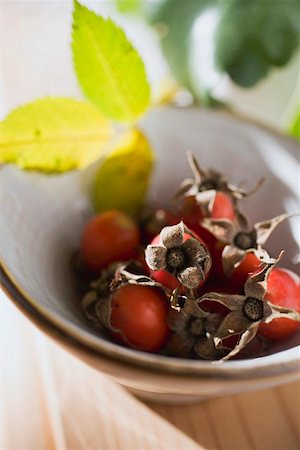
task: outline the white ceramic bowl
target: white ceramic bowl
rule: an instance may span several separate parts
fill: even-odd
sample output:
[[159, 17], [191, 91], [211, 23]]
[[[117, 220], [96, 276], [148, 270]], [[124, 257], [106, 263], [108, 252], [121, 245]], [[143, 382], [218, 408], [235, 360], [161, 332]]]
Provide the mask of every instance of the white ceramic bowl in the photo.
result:
[[[85, 319], [80, 308], [80, 300], [73, 284], [69, 264], [69, 258], [72, 251], [78, 247], [82, 227], [91, 213], [87, 192], [92, 169], [58, 176], [45, 176], [34, 173], [23, 172], [12, 166], [3, 166], [0, 170], [0, 254], [2, 287], [14, 303], [39, 327], [80, 358], [138, 394], [153, 400], [191, 400], [261, 388], [289, 381], [299, 376], [300, 362], [300, 333], [274, 349], [274, 354], [253, 359], [229, 361], [217, 366], [207, 361], [185, 360], [144, 353], [122, 347], [108, 341], [96, 332]], [[179, 182], [190, 173], [184, 152], [191, 148], [204, 167], [214, 167], [226, 173], [233, 183], [245, 182], [245, 186], [251, 188], [260, 177], [266, 177], [266, 182], [255, 196], [244, 201], [243, 206], [254, 222], [272, 217], [284, 211], [296, 212], [299, 206], [299, 146], [295, 141], [271, 131], [225, 114], [196, 109], [181, 109], [166, 107], [151, 112], [141, 125], [151, 142], [157, 156], [157, 163], [149, 199], [154, 205], [166, 203]], [[297, 240], [299, 221], [294, 219], [279, 226], [269, 244], [275, 254], [285, 247], [286, 254], [283, 265], [292, 268], [291, 260], [300, 252]]]

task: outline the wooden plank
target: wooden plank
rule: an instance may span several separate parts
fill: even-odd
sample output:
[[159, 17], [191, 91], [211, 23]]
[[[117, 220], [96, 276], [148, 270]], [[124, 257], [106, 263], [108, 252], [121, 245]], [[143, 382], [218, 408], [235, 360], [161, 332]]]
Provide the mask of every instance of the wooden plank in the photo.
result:
[[208, 413], [211, 419], [212, 426], [220, 448], [222, 450], [230, 449], [231, 450], [238, 450], [251, 448], [252, 442], [240, 418], [239, 412], [236, 407], [233, 397], [227, 397], [223, 398], [218, 398], [207, 402], [206, 407]]
[[0, 346], [1, 364], [0, 368], [1, 374], [1, 397], [0, 406], [1, 414], [5, 419], [0, 436], [0, 443], [4, 442], [3, 447], [10, 450], [26, 448], [56, 449], [52, 431], [49, 423], [44, 398], [45, 393], [41, 380], [34, 343], [34, 338], [32, 334], [32, 329], [27, 320], [20, 315], [12, 304], [0, 298]]
[[298, 447], [296, 447], [300, 449], [300, 380], [291, 383], [274, 388], [274, 392], [277, 397], [283, 412], [288, 421], [294, 435], [297, 437]]
[[294, 450], [298, 448], [297, 438], [290, 428], [288, 419], [285, 415], [272, 389], [251, 393], [240, 395], [236, 398], [240, 414], [243, 418], [244, 423], [253, 442], [253, 449], [276, 450]]

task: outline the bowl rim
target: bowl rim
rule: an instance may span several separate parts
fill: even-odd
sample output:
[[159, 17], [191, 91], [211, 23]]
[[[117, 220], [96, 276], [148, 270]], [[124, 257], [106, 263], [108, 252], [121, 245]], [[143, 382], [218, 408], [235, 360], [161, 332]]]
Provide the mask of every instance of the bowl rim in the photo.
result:
[[[53, 337], [58, 337], [63, 344], [67, 344], [82, 350], [100, 358], [106, 358], [144, 369], [176, 375], [183, 375], [193, 377], [201, 377], [234, 378], [239, 379], [244, 377], [248, 378], [267, 377], [271, 374], [294, 372], [300, 370], [300, 345], [269, 355], [250, 359], [226, 361], [220, 364], [209, 361], [180, 359], [153, 354], [126, 348], [114, 343], [106, 341], [100, 337], [94, 336], [94, 342], [98, 345], [93, 345], [93, 339], [84, 339], [84, 335], [77, 330], [78, 326], [72, 325], [68, 326], [62, 321], [56, 320], [55, 315], [35, 306], [39, 303], [28, 296], [16, 282], [13, 276], [5, 266], [0, 257], [0, 285], [7, 295], [22, 312], [43, 331]], [[222, 118], [251, 125], [277, 137], [298, 144], [294, 137], [286, 136], [278, 131], [248, 119], [235, 113], [233, 114], [227, 111], [217, 111], [206, 110], [205, 112], [216, 115]], [[192, 107], [193, 108], [175, 108], [178, 109], [200, 109]], [[278, 362], [278, 354], [282, 356]]]

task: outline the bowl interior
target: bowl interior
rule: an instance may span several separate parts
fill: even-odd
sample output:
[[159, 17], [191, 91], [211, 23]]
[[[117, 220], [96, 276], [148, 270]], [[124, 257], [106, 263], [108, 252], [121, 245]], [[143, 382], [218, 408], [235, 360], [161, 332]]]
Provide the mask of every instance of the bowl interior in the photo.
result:
[[[11, 166], [3, 166], [0, 170], [0, 202], [1, 206], [0, 225], [0, 260], [6, 273], [24, 295], [29, 303], [49, 320], [72, 337], [95, 349], [118, 358], [132, 359], [142, 364], [153, 364], [168, 368], [184, 370], [192, 367], [195, 371], [208, 367], [209, 363], [205, 361], [187, 361], [146, 354], [121, 347], [105, 340], [83, 317], [78, 294], [75, 290], [69, 263], [70, 255], [78, 246], [83, 225], [92, 213], [87, 193], [91, 170], [78, 171], [58, 176], [45, 176], [34, 173], [23, 172]], [[265, 177], [266, 181], [257, 194], [245, 200], [242, 206], [253, 222], [270, 218], [285, 211], [295, 213], [299, 207], [299, 159], [298, 146], [293, 140], [227, 115], [194, 109], [179, 109], [168, 107], [152, 112], [140, 125], [149, 138], [157, 157], [157, 165], [153, 178], [149, 198], [151, 204], [157, 206], [167, 204], [179, 182], [190, 174], [185, 153], [190, 148], [205, 168], [212, 167], [225, 173], [233, 183], [240, 183], [251, 190], [259, 178]], [[286, 251], [282, 265], [297, 271], [292, 262], [299, 252], [299, 219], [295, 217], [279, 226], [267, 245], [275, 257], [283, 247]], [[300, 334], [274, 348], [275, 352], [295, 347], [300, 341]], [[230, 361], [223, 366], [239, 367], [247, 365], [247, 361]]]

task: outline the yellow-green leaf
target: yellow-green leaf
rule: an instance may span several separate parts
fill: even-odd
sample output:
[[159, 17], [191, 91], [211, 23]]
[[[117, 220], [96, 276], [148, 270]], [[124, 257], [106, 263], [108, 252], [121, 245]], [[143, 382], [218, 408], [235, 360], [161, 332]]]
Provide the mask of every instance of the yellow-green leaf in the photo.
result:
[[299, 140], [300, 140], [300, 109], [295, 116], [292, 123], [290, 127], [290, 132], [293, 136]]
[[149, 182], [154, 160], [153, 153], [145, 136], [139, 130], [133, 129], [121, 136], [114, 149], [106, 158], [97, 173], [94, 184], [92, 195], [94, 205], [97, 212], [115, 208], [126, 212], [130, 214], [135, 215], [143, 205]]
[[73, 40], [72, 44], [73, 56], [76, 74], [84, 94], [100, 108], [102, 112], [110, 118], [117, 121], [132, 122], [142, 115], [149, 106], [150, 100], [150, 89], [142, 59], [127, 38], [123, 30], [110, 19], [104, 19], [75, 1], [75, 7], [73, 19]]
[[130, 12], [136, 12], [139, 10], [140, 6], [141, 0], [115, 0], [116, 5], [119, 12], [125, 13]]
[[4, 121], [0, 122], [0, 163], [16, 163], [20, 168], [51, 172], [62, 172], [77, 168], [85, 167], [97, 159], [104, 152], [112, 134], [111, 125], [96, 107], [89, 103], [66, 98], [54, 98], [48, 97], [22, 106], [11, 112]]

